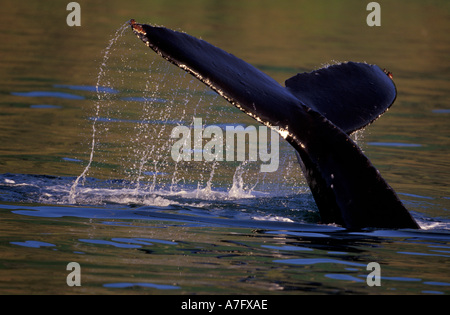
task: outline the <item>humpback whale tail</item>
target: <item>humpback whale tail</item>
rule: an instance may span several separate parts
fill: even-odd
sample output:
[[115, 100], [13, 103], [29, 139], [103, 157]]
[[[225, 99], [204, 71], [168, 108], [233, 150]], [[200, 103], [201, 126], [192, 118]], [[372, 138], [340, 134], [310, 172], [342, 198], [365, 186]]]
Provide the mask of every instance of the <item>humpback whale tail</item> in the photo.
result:
[[271, 127], [278, 126], [278, 131], [297, 151], [300, 163], [319, 210], [323, 223], [335, 223], [350, 229], [359, 229], [368, 227], [381, 228], [420, 228], [391, 187], [386, 182], [357, 145], [349, 138], [349, 134], [373, 122], [391, 106], [396, 97], [396, 88], [390, 77], [377, 66], [364, 63], [348, 62], [334, 65], [311, 72], [299, 74], [287, 80], [284, 87], [270, 77], [244, 61], [204, 41], [187, 34], [160, 27], [137, 23], [132, 19], [130, 23], [133, 31], [145, 44], [165, 59], [191, 74], [214, 90], [232, 104], [261, 123]]

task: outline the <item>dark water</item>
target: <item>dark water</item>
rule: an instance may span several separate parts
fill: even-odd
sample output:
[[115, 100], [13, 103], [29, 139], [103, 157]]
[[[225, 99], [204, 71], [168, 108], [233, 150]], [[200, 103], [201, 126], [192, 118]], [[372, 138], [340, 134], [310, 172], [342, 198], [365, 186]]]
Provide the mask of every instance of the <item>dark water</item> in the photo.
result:
[[[82, 26], [70, 28], [65, 22], [67, 5], [50, 1], [33, 3], [6, 1], [2, 6], [0, 120], [0, 293], [5, 294], [450, 294], [450, 216], [449, 163], [450, 143], [449, 114], [450, 107], [449, 4], [444, 1], [382, 3], [382, 27], [369, 28], [364, 20], [368, 13], [361, 1], [284, 1], [280, 4], [267, 1], [218, 1], [162, 2], [133, 1], [125, 6], [118, 0], [94, 4], [81, 0]], [[231, 106], [188, 75], [164, 61], [144, 46], [124, 25], [131, 17], [138, 21], [162, 24], [203, 38], [252, 63], [281, 82], [299, 72], [308, 71], [330, 63], [348, 60], [373, 62], [392, 71], [399, 95], [391, 110], [354, 138], [396, 191], [423, 229], [419, 231], [369, 230], [355, 233], [336, 226], [322, 225], [314, 201], [305, 184], [292, 149], [280, 139], [280, 165], [277, 173], [259, 173], [260, 162], [174, 162], [170, 155], [170, 130], [179, 125], [192, 125], [193, 117], [202, 118], [204, 125], [253, 125], [257, 123]], [[67, 286], [68, 263], [77, 262], [81, 267], [81, 286]], [[368, 286], [368, 263], [377, 262], [381, 270], [380, 286]]]

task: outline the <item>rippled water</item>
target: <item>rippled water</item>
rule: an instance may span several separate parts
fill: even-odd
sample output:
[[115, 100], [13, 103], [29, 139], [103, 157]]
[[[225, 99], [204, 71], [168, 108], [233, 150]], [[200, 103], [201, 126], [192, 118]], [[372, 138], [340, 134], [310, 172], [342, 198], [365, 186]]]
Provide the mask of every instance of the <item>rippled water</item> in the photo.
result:
[[[161, 191], [152, 193], [110, 187], [124, 183], [89, 181], [82, 190], [86, 205], [67, 206], [64, 201], [75, 178], [6, 174], [1, 177], [0, 194], [11, 202], [2, 203], [2, 279], [1, 292], [14, 294], [21, 293], [96, 293], [103, 294], [122, 293], [227, 294], [234, 293], [253, 294], [290, 293], [417, 294], [422, 293], [447, 294], [449, 285], [447, 272], [450, 253], [448, 225], [433, 219], [423, 219], [419, 221], [424, 229], [419, 231], [394, 231], [384, 230], [351, 232], [339, 227], [318, 224], [311, 198], [307, 193], [283, 197], [272, 194], [232, 198], [225, 192], [182, 191], [175, 193]], [[73, 261], [81, 264], [81, 287], [66, 286], [66, 265]], [[367, 270], [368, 262], [378, 262], [381, 266], [381, 287], [369, 287], [366, 282], [371, 270]], [[60, 200], [62, 205], [51, 204], [56, 200]]]
[[[326, 2], [287, 1], [282, 3], [229, 1], [223, 4], [207, 2], [132, 3], [125, 9], [119, 1], [110, 1], [107, 7], [80, 1], [84, 22], [78, 30], [64, 25], [66, 11], [50, 1], [28, 4], [5, 1], [1, 15], [6, 24], [24, 25], [20, 28], [2, 28], [1, 72], [0, 131], [0, 294], [398, 294], [450, 294], [449, 150], [450, 146], [449, 112], [450, 102], [449, 25], [450, 9], [446, 1], [432, 1], [425, 4], [399, 1], [394, 4], [382, 4], [383, 18], [381, 28], [369, 28], [365, 23], [366, 12], [360, 1]], [[422, 230], [382, 230], [348, 231], [338, 226], [322, 225], [313, 199], [307, 188], [291, 147], [280, 140], [280, 165], [278, 173], [259, 173], [259, 162], [174, 162], [170, 157], [170, 131], [177, 125], [191, 126], [194, 117], [202, 117], [204, 125], [255, 125], [254, 121], [231, 106], [188, 75], [156, 56], [122, 25], [132, 17], [138, 21], [160, 23], [206, 39], [259, 67], [280, 82], [298, 72], [308, 71], [334, 61], [353, 60], [379, 64], [393, 72], [399, 95], [392, 109], [372, 125], [355, 135], [357, 142], [397, 192], [420, 225]], [[67, 286], [69, 262], [79, 262], [81, 286]], [[381, 286], [368, 286], [369, 262], [377, 262], [381, 269]]]

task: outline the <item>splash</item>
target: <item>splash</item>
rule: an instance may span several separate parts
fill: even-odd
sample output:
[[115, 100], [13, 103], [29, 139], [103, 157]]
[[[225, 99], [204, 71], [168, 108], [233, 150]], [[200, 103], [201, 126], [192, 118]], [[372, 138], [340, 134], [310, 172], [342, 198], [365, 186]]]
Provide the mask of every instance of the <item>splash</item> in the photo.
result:
[[96, 123], [99, 118], [100, 108], [100, 101], [105, 98], [108, 94], [104, 89], [100, 89], [102, 80], [104, 79], [106, 72], [107, 62], [109, 58], [111, 49], [118, 39], [123, 36], [124, 32], [127, 28], [128, 22], [120, 27], [115, 33], [113, 37], [110, 41], [104, 53], [102, 63], [100, 67], [98, 77], [97, 75], [96, 91], [98, 99], [96, 103], [96, 109], [94, 119], [92, 125], [92, 140], [89, 161], [87, 165], [81, 174], [77, 177], [75, 181], [71, 187], [69, 195], [69, 203], [75, 203], [76, 191], [78, 185], [80, 180], [84, 180], [90, 168], [94, 158], [94, 154], [96, 145]]
[[[69, 204], [94, 202], [93, 193], [104, 194], [105, 199], [115, 203], [119, 200], [108, 196], [111, 192], [103, 190], [89, 190], [84, 187], [87, 178], [122, 180], [118, 186], [112, 188], [124, 202], [143, 204], [151, 204], [154, 200], [153, 196], [175, 196], [203, 200], [234, 200], [242, 198], [253, 198], [261, 187], [256, 187], [260, 184], [275, 183], [276, 188], [270, 191], [279, 191], [283, 184], [292, 188], [288, 193], [297, 193], [299, 184], [304, 186], [303, 180], [299, 183], [293, 180], [302, 176], [291, 147], [285, 143], [280, 156], [280, 171], [282, 176], [275, 174], [260, 174], [258, 163], [248, 162], [238, 163], [186, 161], [174, 161], [171, 157], [170, 150], [177, 139], [172, 139], [170, 135], [173, 128], [180, 125], [194, 127], [194, 118], [201, 117], [205, 125], [231, 125], [245, 122], [246, 117], [239, 111], [229, 107], [225, 100], [186, 73], [161, 58], [148, 56], [142, 51], [141, 43], [133, 37], [124, 36], [129, 26], [127, 22], [116, 30], [105, 49], [97, 77], [96, 90], [97, 96], [94, 111], [88, 119], [91, 123], [89, 159], [84, 169], [71, 185], [68, 200]], [[117, 193], [121, 188], [127, 196]], [[250, 119], [247, 124], [256, 123]]]
[[244, 182], [243, 176], [245, 172], [245, 167], [248, 163], [248, 161], [244, 161], [237, 167], [235, 173], [233, 177], [233, 184], [231, 188], [228, 193], [229, 197], [238, 199], [239, 198], [246, 198], [253, 197], [252, 192], [256, 186], [258, 184], [257, 183], [252, 187], [249, 189], [246, 188]]

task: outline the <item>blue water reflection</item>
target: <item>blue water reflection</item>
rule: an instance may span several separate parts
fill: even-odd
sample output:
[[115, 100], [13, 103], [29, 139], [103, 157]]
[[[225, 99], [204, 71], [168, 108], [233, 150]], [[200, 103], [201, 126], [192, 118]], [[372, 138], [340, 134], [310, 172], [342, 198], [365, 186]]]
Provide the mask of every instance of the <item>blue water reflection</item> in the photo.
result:
[[10, 244], [27, 247], [33, 248], [48, 247], [53, 247], [57, 245], [45, 242], [29, 240], [30, 241], [18, 242], [10, 242]]
[[135, 283], [129, 282], [121, 282], [117, 283], [108, 283], [103, 285], [104, 287], [109, 288], [121, 288], [119, 289], [127, 288], [136, 288], [134, 287], [151, 288], [161, 290], [174, 290], [181, 289], [181, 287], [172, 285], [168, 285], [158, 284], [143, 282], [133, 282]]
[[44, 91], [33, 91], [29, 92], [12, 92], [11, 94], [16, 96], [29, 97], [49, 97], [62, 98], [74, 100], [83, 100], [86, 98], [85, 97], [78, 95], [60, 92]]

